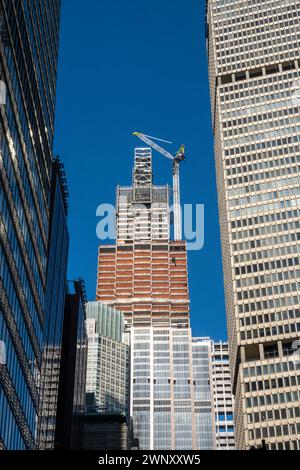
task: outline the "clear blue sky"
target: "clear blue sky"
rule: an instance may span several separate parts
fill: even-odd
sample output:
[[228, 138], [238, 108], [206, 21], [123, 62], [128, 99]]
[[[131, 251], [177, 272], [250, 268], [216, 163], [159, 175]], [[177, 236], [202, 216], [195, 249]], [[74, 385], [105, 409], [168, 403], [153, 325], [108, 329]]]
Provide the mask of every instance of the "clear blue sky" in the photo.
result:
[[[115, 203], [115, 186], [131, 184], [131, 176], [134, 146], [140, 146], [139, 141], [130, 134], [135, 130], [186, 145], [187, 159], [181, 170], [182, 199], [184, 203], [205, 203], [205, 245], [202, 251], [189, 251], [189, 280], [193, 334], [226, 339], [226, 328], [215, 176], [204, 30], [204, 0], [63, 0], [58, 85], [55, 153], [60, 155], [66, 166], [70, 197], [69, 226], [71, 239], [69, 267], [69, 278], [81, 276], [85, 279], [89, 299], [94, 301], [96, 278], [98, 241], [95, 230], [97, 222], [96, 209], [100, 203]], [[170, 163], [160, 155], [154, 154], [154, 182], [160, 184], [171, 183]]]

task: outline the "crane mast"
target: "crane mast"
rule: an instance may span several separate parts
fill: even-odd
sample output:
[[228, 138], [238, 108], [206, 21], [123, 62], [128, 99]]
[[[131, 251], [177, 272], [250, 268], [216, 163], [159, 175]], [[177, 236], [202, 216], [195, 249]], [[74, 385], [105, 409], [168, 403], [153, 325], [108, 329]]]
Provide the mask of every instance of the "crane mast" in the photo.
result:
[[174, 221], [174, 240], [178, 241], [182, 239], [181, 215], [180, 196], [180, 185], [179, 166], [179, 162], [175, 158], [173, 161], [173, 199]]
[[178, 241], [182, 239], [181, 211], [180, 200], [180, 175], [179, 166], [180, 162], [185, 159], [185, 149], [183, 145], [182, 145], [174, 157], [173, 155], [151, 140], [149, 136], [138, 132], [134, 132], [133, 135], [137, 136], [141, 140], [148, 145], [172, 161], [173, 187], [173, 200], [174, 222], [174, 240]]

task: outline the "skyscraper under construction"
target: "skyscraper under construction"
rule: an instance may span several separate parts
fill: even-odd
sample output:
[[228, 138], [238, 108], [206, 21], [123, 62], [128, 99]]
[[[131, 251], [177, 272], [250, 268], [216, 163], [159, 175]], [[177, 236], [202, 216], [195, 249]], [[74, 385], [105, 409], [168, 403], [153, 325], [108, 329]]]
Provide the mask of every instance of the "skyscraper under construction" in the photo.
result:
[[[131, 413], [134, 424], [134, 433], [139, 439], [141, 449], [196, 449], [201, 447], [199, 432], [201, 420], [207, 420], [207, 412], [213, 420], [211, 402], [204, 410], [197, 405], [195, 390], [200, 386], [193, 377], [193, 357], [190, 325], [186, 243], [180, 240], [174, 241], [170, 238], [169, 187], [153, 185], [151, 148], [135, 148], [133, 183], [131, 187], [117, 187], [116, 245], [99, 246], [97, 300], [115, 307], [124, 313], [131, 336]], [[208, 448], [214, 448], [215, 444], [213, 425], [210, 425], [206, 442]]]

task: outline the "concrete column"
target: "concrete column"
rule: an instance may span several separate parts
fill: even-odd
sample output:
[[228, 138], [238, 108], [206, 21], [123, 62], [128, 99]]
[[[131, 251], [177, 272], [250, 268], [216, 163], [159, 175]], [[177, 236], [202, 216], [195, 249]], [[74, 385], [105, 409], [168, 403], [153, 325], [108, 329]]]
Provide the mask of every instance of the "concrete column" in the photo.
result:
[[259, 350], [260, 360], [264, 360], [264, 351], [263, 344], [259, 344]]
[[241, 359], [241, 363], [247, 362], [246, 361], [245, 347], [243, 346], [241, 346], [240, 351]]
[[282, 341], [278, 341], [277, 343], [278, 349], [279, 357], [282, 357], [283, 355]]

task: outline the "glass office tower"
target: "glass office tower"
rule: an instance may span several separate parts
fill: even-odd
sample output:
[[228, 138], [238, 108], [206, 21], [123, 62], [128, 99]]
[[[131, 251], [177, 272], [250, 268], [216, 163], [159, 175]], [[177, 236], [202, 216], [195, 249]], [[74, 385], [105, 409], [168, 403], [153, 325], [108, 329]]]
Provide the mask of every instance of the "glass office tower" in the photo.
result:
[[49, 211], [54, 117], [60, 9], [60, 0], [33, 1], [25, 0], [1, 0], [0, 5], [0, 87], [1, 91], [0, 110], [0, 339], [6, 346], [6, 363], [0, 365], [0, 447], [10, 449], [30, 449], [35, 447], [36, 420], [38, 408], [39, 382], [42, 359], [43, 329], [45, 314], [45, 303], [49, 225]]
[[61, 351], [61, 361], [59, 373], [59, 384], [57, 402], [57, 415], [55, 433], [55, 442], [54, 449], [61, 450], [79, 449], [82, 447], [83, 431], [82, 425], [84, 417], [85, 408], [86, 375], [87, 365], [88, 341], [86, 327], [86, 308], [87, 302], [84, 281], [81, 279], [68, 283], [68, 290], [66, 296]]
[[37, 443], [39, 449], [52, 449], [54, 445], [55, 430], [57, 413], [57, 404], [61, 358], [61, 349], [65, 302], [67, 286], [66, 281], [69, 241], [67, 222], [68, 201], [64, 167], [58, 157], [52, 164], [52, 175], [50, 205], [49, 241], [47, 271], [47, 284], [45, 298], [45, 313], [43, 331], [42, 365], [39, 388], [40, 392]]
[[[131, 379], [131, 414], [133, 418], [134, 434], [139, 440], [139, 449], [151, 449], [160, 450], [198, 449], [200, 427], [197, 426], [194, 400], [195, 382], [193, 374], [191, 335], [190, 328], [151, 327], [145, 328], [131, 327], [132, 368]], [[212, 425], [209, 432], [213, 432]]]
[[299, 173], [300, 151], [299, 100], [300, 78], [300, 0], [207, 0], [207, 26], [206, 27], [212, 115], [223, 257], [231, 370], [235, 403], [236, 444], [238, 448], [259, 447], [264, 440], [269, 449], [300, 449], [300, 388], [299, 361], [295, 359], [295, 342], [300, 336], [300, 261], [299, 250], [300, 228], [300, 182]]
[[125, 325], [123, 314], [115, 308], [105, 305], [100, 302], [89, 302], [87, 305], [87, 318], [86, 322], [88, 339], [87, 377], [86, 382], [86, 410], [88, 414], [119, 414], [129, 417], [129, 380], [130, 350], [128, 342], [125, 337]]

